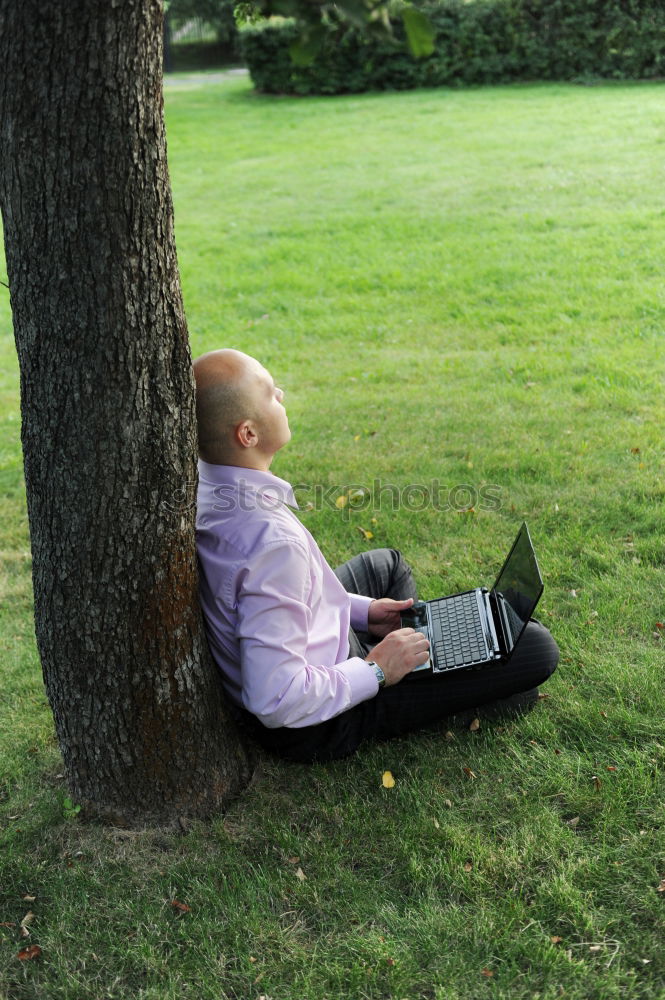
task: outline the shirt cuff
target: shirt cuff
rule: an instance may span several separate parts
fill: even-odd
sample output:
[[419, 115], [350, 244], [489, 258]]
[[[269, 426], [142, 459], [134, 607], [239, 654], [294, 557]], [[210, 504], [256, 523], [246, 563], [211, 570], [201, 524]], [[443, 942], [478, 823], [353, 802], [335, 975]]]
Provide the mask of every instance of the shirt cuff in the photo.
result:
[[370, 604], [373, 602], [373, 598], [350, 593], [350, 623], [353, 628], [357, 630], [366, 632], [368, 629], [368, 612]]
[[337, 665], [337, 669], [343, 668], [343, 672], [349, 683], [352, 694], [352, 703], [349, 707], [376, 696], [379, 689], [378, 679], [374, 670], [367, 661], [358, 657], [353, 657], [343, 663]]

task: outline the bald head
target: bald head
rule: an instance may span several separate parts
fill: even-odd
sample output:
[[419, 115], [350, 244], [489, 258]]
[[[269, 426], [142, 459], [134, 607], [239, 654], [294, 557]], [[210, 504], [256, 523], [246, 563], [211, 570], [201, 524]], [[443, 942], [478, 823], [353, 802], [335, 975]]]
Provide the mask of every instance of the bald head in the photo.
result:
[[[214, 464], [248, 465], [265, 464], [261, 445], [270, 445], [272, 438], [271, 429], [275, 419], [282, 419], [289, 427], [281, 402], [282, 392], [275, 387], [273, 379], [258, 361], [242, 352], [230, 348], [208, 352], [196, 359], [193, 364], [196, 387], [196, 411], [200, 454], [203, 459]], [[274, 409], [275, 393], [279, 393], [278, 410]], [[247, 452], [258, 448], [259, 452], [255, 455]], [[284, 444], [288, 437], [277, 446]]]

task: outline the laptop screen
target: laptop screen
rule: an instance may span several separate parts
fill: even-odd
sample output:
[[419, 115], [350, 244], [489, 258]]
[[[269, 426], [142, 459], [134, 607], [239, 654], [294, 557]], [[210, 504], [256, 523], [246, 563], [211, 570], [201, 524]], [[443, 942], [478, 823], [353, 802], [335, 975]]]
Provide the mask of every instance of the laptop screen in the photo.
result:
[[494, 586], [494, 591], [497, 596], [503, 597], [503, 604], [512, 636], [506, 636], [508, 646], [512, 648], [529, 620], [543, 591], [543, 583], [526, 523], [523, 523], [511, 550], [501, 570]]

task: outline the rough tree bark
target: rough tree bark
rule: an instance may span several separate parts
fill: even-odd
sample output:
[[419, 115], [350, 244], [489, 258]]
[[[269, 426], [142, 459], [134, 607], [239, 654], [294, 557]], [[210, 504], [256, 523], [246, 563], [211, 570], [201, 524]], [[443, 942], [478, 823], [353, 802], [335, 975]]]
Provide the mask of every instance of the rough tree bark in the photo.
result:
[[70, 788], [76, 801], [117, 822], [171, 821], [180, 814], [205, 816], [220, 808], [249, 779], [247, 759], [225, 709], [218, 678], [207, 651], [198, 605], [194, 534], [195, 432], [191, 364], [177, 269], [162, 106], [162, 12], [160, 0], [68, 0], [64, 3], [0, 0], [0, 203], [21, 382], [22, 436], [32, 551], [37, 643]]

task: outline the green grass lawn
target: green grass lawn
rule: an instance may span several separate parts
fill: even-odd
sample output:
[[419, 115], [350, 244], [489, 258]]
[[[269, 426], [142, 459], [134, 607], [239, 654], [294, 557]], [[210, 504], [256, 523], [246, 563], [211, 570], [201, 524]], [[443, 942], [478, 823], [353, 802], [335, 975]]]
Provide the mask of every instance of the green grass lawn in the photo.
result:
[[[561, 646], [561, 664], [535, 711], [521, 721], [483, 722], [476, 733], [459, 726], [365, 749], [348, 762], [308, 768], [264, 760], [251, 788], [222, 816], [185, 834], [107, 830], [64, 816], [65, 790], [32, 636], [29, 546], [21, 470], [16, 364], [6, 289], [0, 288], [0, 569], [2, 683], [0, 705], [0, 997], [7, 1000], [439, 1000], [664, 998], [665, 769], [663, 452], [665, 328], [663, 271], [665, 92], [660, 85], [538, 86], [357, 96], [337, 99], [265, 99], [237, 78], [167, 91], [166, 99], [179, 254], [193, 353], [230, 345], [256, 355], [285, 387], [294, 439], [273, 464], [315, 507], [302, 515], [333, 564], [373, 544], [399, 547], [414, 564], [424, 597], [490, 582], [523, 517], [527, 517], [547, 585], [539, 612]], [[369, 506], [339, 510], [331, 500], [355, 485], [371, 491]], [[16, 953], [28, 943], [41, 946], [41, 957], [21, 963]], [[396, 777], [394, 789], [381, 787], [386, 768]], [[17, 927], [30, 909], [29, 939]]]

